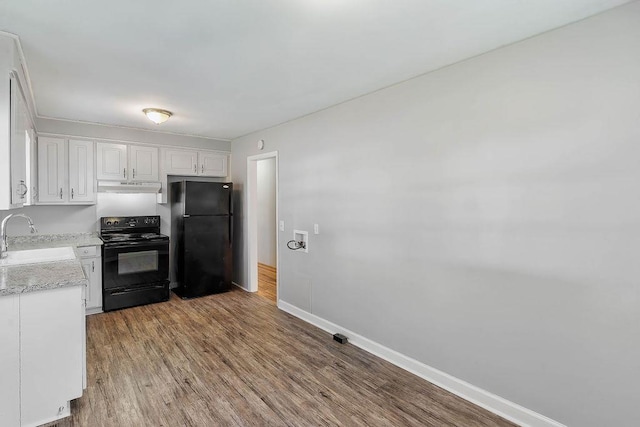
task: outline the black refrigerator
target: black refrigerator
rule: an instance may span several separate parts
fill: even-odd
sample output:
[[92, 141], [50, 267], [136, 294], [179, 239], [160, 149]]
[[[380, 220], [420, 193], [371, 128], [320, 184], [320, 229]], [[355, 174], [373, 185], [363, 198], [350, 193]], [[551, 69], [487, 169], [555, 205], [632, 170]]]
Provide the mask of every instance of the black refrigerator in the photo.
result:
[[170, 189], [171, 213], [171, 240], [173, 248], [173, 264], [177, 286], [173, 291], [182, 298], [193, 298], [226, 291], [231, 287], [233, 224], [232, 195], [232, 183], [191, 181], [172, 182]]

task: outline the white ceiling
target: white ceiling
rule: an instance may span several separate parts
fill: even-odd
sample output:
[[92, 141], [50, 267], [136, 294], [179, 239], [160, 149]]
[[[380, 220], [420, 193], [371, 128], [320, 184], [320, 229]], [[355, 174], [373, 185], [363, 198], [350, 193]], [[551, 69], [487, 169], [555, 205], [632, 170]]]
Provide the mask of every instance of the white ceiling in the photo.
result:
[[[4, 0], [0, 2], [0, 29], [20, 36], [31, 78], [38, 116], [230, 139], [293, 119], [392, 84], [575, 21], [630, 1], [624, 0], [190, 0], [185, 2], [162, 0], [113, 0], [105, 1], [69, 0]], [[157, 107], [174, 111], [174, 118], [157, 128], [140, 113], [144, 107]]]

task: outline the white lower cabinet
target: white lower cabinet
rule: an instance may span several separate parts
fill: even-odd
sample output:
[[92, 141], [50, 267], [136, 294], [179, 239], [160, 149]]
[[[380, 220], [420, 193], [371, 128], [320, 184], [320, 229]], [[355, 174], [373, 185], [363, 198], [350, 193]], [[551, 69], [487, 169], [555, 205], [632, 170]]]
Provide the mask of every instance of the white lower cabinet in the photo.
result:
[[85, 347], [84, 314], [84, 302], [82, 298], [82, 286], [73, 286], [62, 288], [38, 291], [0, 297], [0, 361], [3, 371], [0, 387], [0, 403], [1, 425], [6, 427], [37, 426], [48, 423], [70, 415], [70, 401], [83, 395], [83, 362]]
[[74, 286], [50, 290], [25, 293], [20, 296], [20, 369], [21, 377], [20, 400], [21, 426], [37, 426], [70, 415], [69, 401], [81, 397], [83, 392], [83, 332], [84, 307], [81, 287]]
[[20, 354], [19, 331], [19, 295], [9, 295], [0, 298], [0, 360], [2, 372], [0, 383], [0, 425], [11, 427], [20, 425], [20, 395], [18, 391], [20, 390]]
[[93, 314], [102, 312], [102, 261], [100, 247], [94, 246], [80, 247], [77, 250], [80, 257], [81, 264], [88, 282], [85, 295], [86, 301], [86, 314]]

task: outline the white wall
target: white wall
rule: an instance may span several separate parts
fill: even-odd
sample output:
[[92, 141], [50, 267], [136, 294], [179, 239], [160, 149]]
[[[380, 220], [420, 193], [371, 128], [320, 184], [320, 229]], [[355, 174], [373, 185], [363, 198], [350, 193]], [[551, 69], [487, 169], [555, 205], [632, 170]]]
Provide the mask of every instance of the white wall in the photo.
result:
[[[99, 218], [104, 216], [147, 215], [157, 215], [156, 194], [132, 194], [98, 193], [96, 205], [57, 206], [53, 205], [31, 206], [18, 209], [6, 210], [0, 210], [0, 220], [10, 213], [22, 213], [31, 217], [37, 228], [39, 234], [49, 234], [95, 232], [99, 229]], [[26, 221], [18, 219], [10, 221], [8, 228], [8, 235], [26, 235], [30, 233]]]
[[276, 216], [276, 164], [275, 157], [257, 161], [257, 185], [258, 219], [258, 262], [264, 264], [274, 267], [277, 265]]
[[102, 217], [113, 216], [150, 216], [157, 215], [157, 195], [150, 193], [98, 193], [96, 199], [96, 214], [98, 219]]
[[[640, 77], [640, 3], [635, 2], [609, 12], [466, 61], [288, 123], [232, 141], [233, 177], [239, 203], [243, 198], [247, 156], [258, 154], [256, 140], [265, 139], [268, 151], [279, 150], [280, 219], [287, 222], [280, 249], [280, 299], [466, 381], [571, 426], [640, 426], [637, 398], [640, 394], [640, 265], [636, 258], [640, 251]], [[310, 234], [310, 253], [287, 251], [285, 243], [294, 228], [311, 231], [314, 222], [320, 224], [321, 235]], [[246, 244], [236, 244], [235, 282], [247, 285]], [[245, 212], [236, 211], [237, 242], [244, 242], [243, 229]]]
[[[22, 208], [9, 210], [0, 210], [0, 220], [9, 214], [22, 213], [31, 217], [35, 224], [39, 234], [81, 233], [88, 232], [95, 232], [98, 228], [96, 209], [96, 205], [90, 205], [88, 206], [30, 206]], [[7, 231], [7, 235], [11, 236], [20, 235], [28, 235], [30, 231], [25, 220], [17, 219], [13, 219], [8, 224]]]

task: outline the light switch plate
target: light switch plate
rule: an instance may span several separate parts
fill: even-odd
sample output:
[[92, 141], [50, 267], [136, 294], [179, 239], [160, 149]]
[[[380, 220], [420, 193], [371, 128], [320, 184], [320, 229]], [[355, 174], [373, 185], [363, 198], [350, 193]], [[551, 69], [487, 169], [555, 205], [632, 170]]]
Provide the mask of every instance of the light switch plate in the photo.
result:
[[280, 231], [285, 231], [285, 225], [284, 221], [280, 221], [279, 223], [279, 227]]

